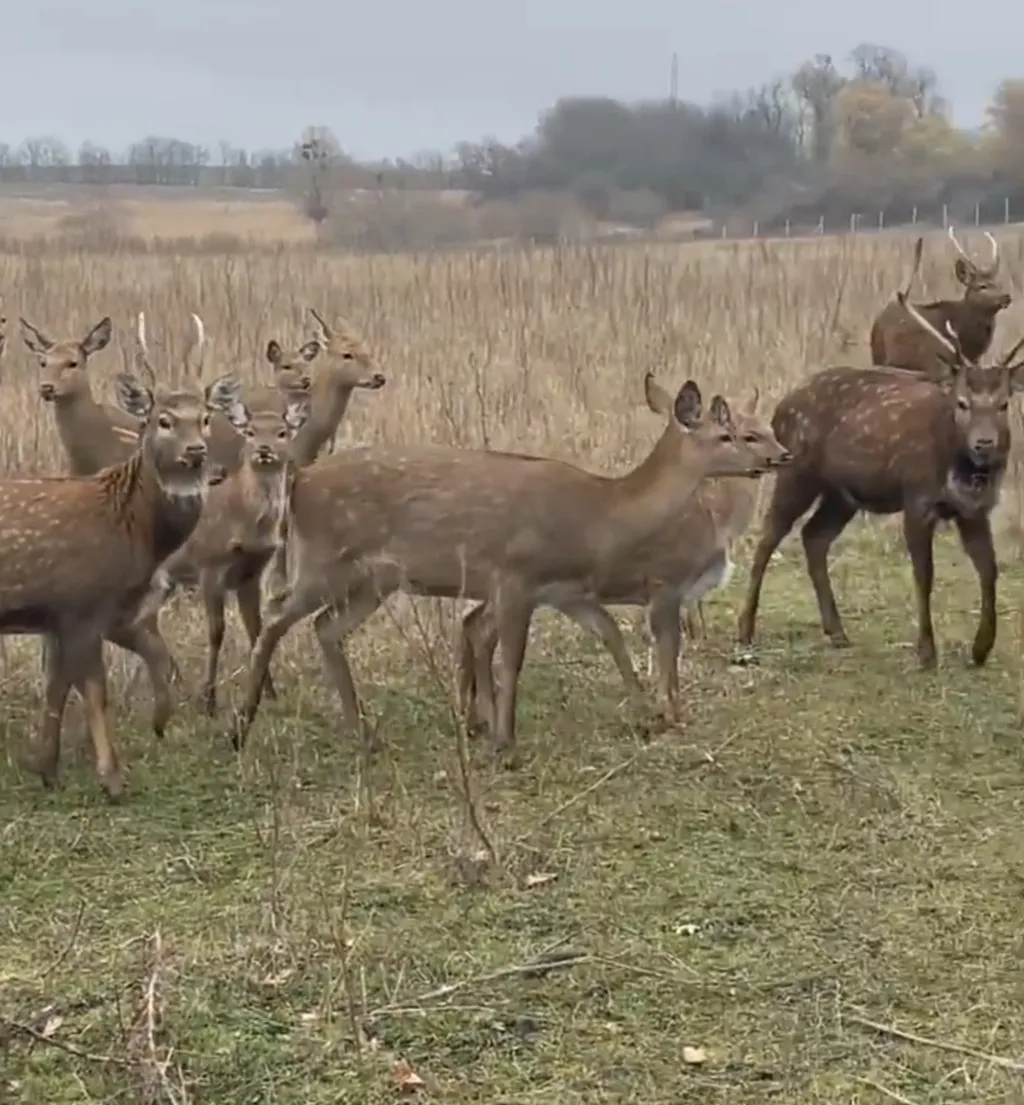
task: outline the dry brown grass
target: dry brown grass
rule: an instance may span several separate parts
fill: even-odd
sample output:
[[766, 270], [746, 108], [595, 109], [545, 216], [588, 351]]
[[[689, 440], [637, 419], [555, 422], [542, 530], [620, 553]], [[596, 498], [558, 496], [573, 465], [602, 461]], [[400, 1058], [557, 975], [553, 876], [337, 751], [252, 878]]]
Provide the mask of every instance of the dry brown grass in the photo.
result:
[[[337, 724], [308, 629], [294, 632], [278, 655], [286, 698], [262, 715], [241, 766], [186, 703], [174, 736], [156, 748], [126, 703], [118, 714], [135, 796], [121, 811], [101, 808], [85, 767], [72, 756], [64, 770], [80, 784], [51, 799], [7, 769], [0, 783], [0, 1100], [110, 1100], [136, 1077], [165, 1101], [322, 1103], [392, 1099], [391, 1064], [404, 1055], [428, 1081], [428, 1099], [464, 1102], [737, 1101], [829, 1102], [1015, 1100], [1013, 1075], [991, 1059], [879, 1038], [858, 1016], [1009, 1056], [1024, 1049], [1016, 956], [1019, 875], [1018, 637], [1004, 610], [1024, 596], [1014, 540], [1021, 515], [1016, 470], [1004, 514], [1001, 642], [988, 670], [963, 670], [951, 646], [966, 637], [977, 598], [970, 572], [941, 545], [938, 628], [946, 659], [937, 677], [910, 675], [911, 599], [903, 557], [890, 525], [856, 525], [846, 537], [834, 576], [857, 646], [843, 657], [822, 648], [800, 560], [784, 551], [766, 581], [762, 668], [741, 674], [726, 667], [737, 584], [709, 610], [713, 636], [688, 659], [694, 716], [687, 734], [647, 747], [629, 727], [611, 665], [550, 614], [539, 618], [521, 708], [531, 767], [511, 778], [480, 771], [480, 807], [507, 875], [481, 894], [448, 883], [448, 849], [459, 835], [447, 678], [452, 611], [427, 603], [379, 616], [353, 642], [353, 660], [391, 750], [365, 775]], [[769, 401], [837, 353], [846, 332], [860, 339], [850, 356], [863, 361], [870, 316], [906, 278], [910, 239], [864, 238], [788, 244], [572, 250], [413, 257], [93, 255], [0, 256], [4, 312], [69, 336], [111, 313], [118, 339], [93, 365], [99, 397], [130, 352], [131, 319], [145, 309], [155, 353], [184, 354], [189, 312], [201, 310], [211, 341], [207, 370], [261, 378], [266, 340], [297, 341], [304, 304], [349, 317], [373, 341], [389, 385], [354, 402], [347, 431], [352, 439], [449, 442], [545, 453], [620, 472], [646, 450], [660, 429], [641, 401], [646, 369], [674, 384], [689, 376], [739, 399], [756, 384]], [[33, 364], [15, 340], [3, 366], [0, 456], [7, 474], [54, 470], [61, 464], [50, 414], [35, 396]], [[30, 645], [8, 645], [0, 674], [9, 747], [32, 721], [37, 663]], [[566, 940], [585, 953], [576, 966], [540, 979], [502, 970]], [[168, 638], [194, 675], [204, 643], [190, 606], [167, 618]], [[930, 296], [952, 291], [949, 253], [939, 237], [927, 246], [922, 285]], [[131, 1018], [159, 988], [155, 1042], [140, 1045]], [[1024, 298], [998, 324], [1000, 349], [1024, 328]], [[1024, 262], [1024, 240], [1007, 235], [1003, 260], [1016, 280]], [[388, 828], [369, 828], [364, 813], [368, 780]], [[170, 1046], [185, 1088], [156, 1077]], [[226, 699], [237, 692], [240, 650], [225, 667]], [[684, 1067], [682, 1045], [705, 1045], [708, 1062]], [[540, 871], [559, 878], [529, 891], [515, 880]], [[441, 999], [423, 993], [462, 979], [466, 989]]]

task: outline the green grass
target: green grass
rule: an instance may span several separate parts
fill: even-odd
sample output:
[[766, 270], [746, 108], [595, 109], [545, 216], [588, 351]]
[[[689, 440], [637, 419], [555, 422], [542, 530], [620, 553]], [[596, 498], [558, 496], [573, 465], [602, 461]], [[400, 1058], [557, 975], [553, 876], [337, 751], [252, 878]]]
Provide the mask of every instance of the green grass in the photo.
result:
[[[1024, 600], [1024, 571], [1007, 562], [1000, 587], [1000, 640], [987, 669], [966, 665], [977, 605], [976, 582], [951, 533], [939, 538], [936, 601], [940, 671], [916, 671], [911, 575], [891, 529], [859, 523], [843, 538], [832, 574], [854, 648], [837, 652], [823, 642], [797, 542], [788, 541], [768, 572], [755, 667], [730, 668], [731, 633], [745, 578], [706, 607], [709, 631], [684, 666], [692, 714], [687, 728], [650, 741], [631, 725], [611, 661], [555, 615], [544, 615], [524, 678], [520, 733], [527, 763], [517, 774], [477, 768], [478, 810], [500, 860], [475, 887], [456, 876], [464, 836], [447, 699], [424, 660], [381, 616], [361, 638], [359, 672], [371, 706], [383, 715], [384, 750], [365, 776], [318, 671], [306, 626], [277, 667], [288, 694], [261, 715], [241, 764], [219, 734], [186, 705], [162, 745], [149, 738], [142, 716], [118, 725], [132, 791], [120, 808], [103, 802], [81, 751], [67, 750], [64, 790], [48, 795], [8, 765], [0, 775], [0, 1101], [15, 1103], [170, 1100], [237, 1105], [393, 1102], [395, 1062], [404, 1058], [426, 1082], [419, 1099], [457, 1103], [908, 1102], [1023, 1101], [1021, 1075], [981, 1058], [875, 1032], [857, 1018], [1019, 1061], [1024, 1054], [1023, 892], [1024, 816], [1017, 611]], [[171, 1049], [170, 1078], [184, 1077], [184, 1096], [170, 1097], [153, 1067]], [[547, 973], [510, 970], [559, 953], [581, 958]], [[154, 984], [153, 1049], [147, 1039], [146, 990]], [[704, 1064], [684, 1063], [686, 1046], [705, 1049]], [[49, 1043], [32, 1039], [13, 1023], [52, 1033]], [[366, 817], [367, 783], [379, 817]], [[526, 889], [529, 874], [558, 876]], [[31, 704], [4, 702], [11, 718]]]

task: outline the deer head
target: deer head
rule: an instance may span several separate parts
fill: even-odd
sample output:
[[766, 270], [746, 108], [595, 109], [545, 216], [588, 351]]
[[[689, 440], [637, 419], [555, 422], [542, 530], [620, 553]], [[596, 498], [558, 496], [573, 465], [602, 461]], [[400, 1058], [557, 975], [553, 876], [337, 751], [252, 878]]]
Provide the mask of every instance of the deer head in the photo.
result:
[[288, 396], [309, 393], [312, 383], [312, 378], [308, 369], [323, 347], [318, 339], [310, 340], [293, 352], [286, 352], [276, 340], [270, 339], [266, 349], [266, 359], [272, 367], [275, 386]]
[[985, 235], [991, 247], [991, 262], [987, 268], [969, 257], [955, 236], [954, 229], [951, 225], [948, 231], [950, 240], [959, 254], [954, 266], [954, 273], [958, 282], [964, 287], [964, 299], [986, 308], [993, 314], [1009, 306], [1013, 299], [998, 278], [1000, 263], [998, 245], [992, 234], [986, 231]]
[[1014, 360], [1024, 345], [1024, 339], [1019, 340], [995, 365], [979, 366], [966, 359], [954, 328], [947, 322], [945, 335], [931, 324], [900, 292], [897, 298], [917, 324], [930, 333], [943, 347], [945, 354], [944, 362], [949, 372], [941, 382], [948, 391], [953, 408], [953, 423], [957, 437], [958, 454], [966, 464], [970, 478], [1003, 469], [1007, 461], [1010, 443], [1009, 404], [1012, 395], [1024, 389], [1024, 361]]
[[365, 388], [375, 391], [386, 384], [386, 378], [376, 367], [375, 361], [366, 343], [350, 324], [340, 319], [330, 325], [313, 307], [307, 307], [315, 339], [332, 362], [332, 371], [341, 386]]
[[68, 401], [91, 391], [86, 370], [88, 358], [108, 345], [112, 335], [112, 320], [107, 315], [79, 340], [55, 341], [24, 318], [19, 319], [23, 340], [27, 348], [37, 356], [40, 370], [39, 393], [45, 402]]

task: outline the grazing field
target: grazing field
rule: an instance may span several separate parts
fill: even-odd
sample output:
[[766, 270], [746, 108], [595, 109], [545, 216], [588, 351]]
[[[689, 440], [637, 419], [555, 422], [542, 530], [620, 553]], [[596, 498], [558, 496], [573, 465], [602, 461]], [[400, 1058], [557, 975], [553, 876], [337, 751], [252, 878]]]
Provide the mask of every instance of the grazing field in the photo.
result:
[[[233, 756], [222, 731], [245, 664], [239, 624], [230, 624], [220, 722], [208, 723], [187, 698], [162, 743], [147, 732], [147, 694], [126, 694], [128, 666], [114, 654], [117, 729], [130, 788], [123, 806], [104, 803], [74, 732], [66, 739], [63, 791], [49, 795], [16, 771], [16, 748], [38, 713], [38, 645], [9, 639], [0, 658], [0, 1102], [380, 1103], [404, 1094], [453, 1103], [902, 1102], [1023, 1101], [1024, 1017], [1020, 905], [1023, 872], [1021, 461], [1015, 459], [999, 518], [1001, 636], [985, 670], [965, 664], [978, 603], [974, 575], [948, 532], [937, 540], [937, 674], [915, 671], [913, 591], [897, 524], [857, 521], [838, 544], [833, 577], [854, 648], [837, 652], [823, 642], [797, 535], [786, 541], [767, 573], [755, 665], [732, 664], [732, 642], [752, 533], [730, 589], [706, 604], [708, 634], [684, 658], [687, 725], [653, 734], [632, 716], [609, 657], [550, 610], [536, 616], [520, 707], [524, 768], [504, 773], [478, 761], [464, 778], [452, 703], [452, 605], [396, 601], [352, 641], [352, 661], [385, 747], [370, 763], [340, 726], [309, 625], [298, 626], [277, 655], [278, 702], [265, 704], [243, 758]], [[205, 373], [264, 377], [267, 339], [296, 344], [304, 305], [350, 318], [371, 340], [389, 384], [352, 402], [347, 440], [433, 441], [541, 452], [616, 472], [641, 458], [661, 429], [642, 401], [645, 370], [674, 386], [689, 376], [742, 402], [756, 385], [771, 403], [817, 365], [865, 358], [870, 316], [906, 280], [912, 241], [890, 237], [786, 244], [369, 258], [321, 254], [0, 256], [3, 310], [65, 338], [112, 314], [117, 338], [90, 362], [97, 398], [111, 399], [111, 375], [130, 359], [133, 315], [145, 309], [153, 358], [174, 378], [187, 346], [189, 311], [201, 311], [211, 342]], [[1, 375], [0, 461], [8, 473], [57, 471], [62, 463], [50, 413], [36, 397], [33, 364], [13, 331]], [[165, 631], [191, 686], [198, 685], [206, 634], [188, 597], [164, 615]], [[924, 295], [954, 294], [951, 249], [938, 237], [925, 250]], [[1001, 315], [993, 354], [1024, 330], [1024, 302]], [[1009, 235], [1002, 253], [1019, 295], [1024, 245]], [[635, 611], [623, 613], [639, 663], [645, 640]]]

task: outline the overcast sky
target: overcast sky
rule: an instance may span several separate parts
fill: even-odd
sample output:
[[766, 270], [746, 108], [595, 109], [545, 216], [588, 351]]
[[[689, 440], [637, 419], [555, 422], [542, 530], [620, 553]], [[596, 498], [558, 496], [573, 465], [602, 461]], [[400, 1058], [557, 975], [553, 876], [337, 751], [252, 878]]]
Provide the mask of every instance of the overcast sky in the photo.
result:
[[705, 102], [716, 93], [763, 82], [821, 51], [841, 60], [858, 42], [881, 42], [935, 68], [959, 124], [978, 125], [997, 80], [1023, 72], [1024, 5], [1001, 0], [978, 6], [987, 18], [974, 19], [961, 0], [862, 0], [833, 7], [818, 0], [725, 0], [698, 4], [691, 0], [522, 0], [502, 6], [477, 0], [380, 0], [374, 3], [325, 0], [44, 0], [14, 0], [2, 6], [0, 67], [1, 139], [14, 143], [27, 135], [55, 134], [73, 147], [87, 137], [117, 150], [150, 133], [210, 144], [224, 138], [249, 148], [290, 146], [307, 124], [328, 125], [348, 152], [360, 157], [404, 155], [490, 134], [511, 141], [532, 130], [539, 111], [563, 94], [605, 94], [632, 100], [667, 94], [672, 50], [679, 54], [680, 97]]

